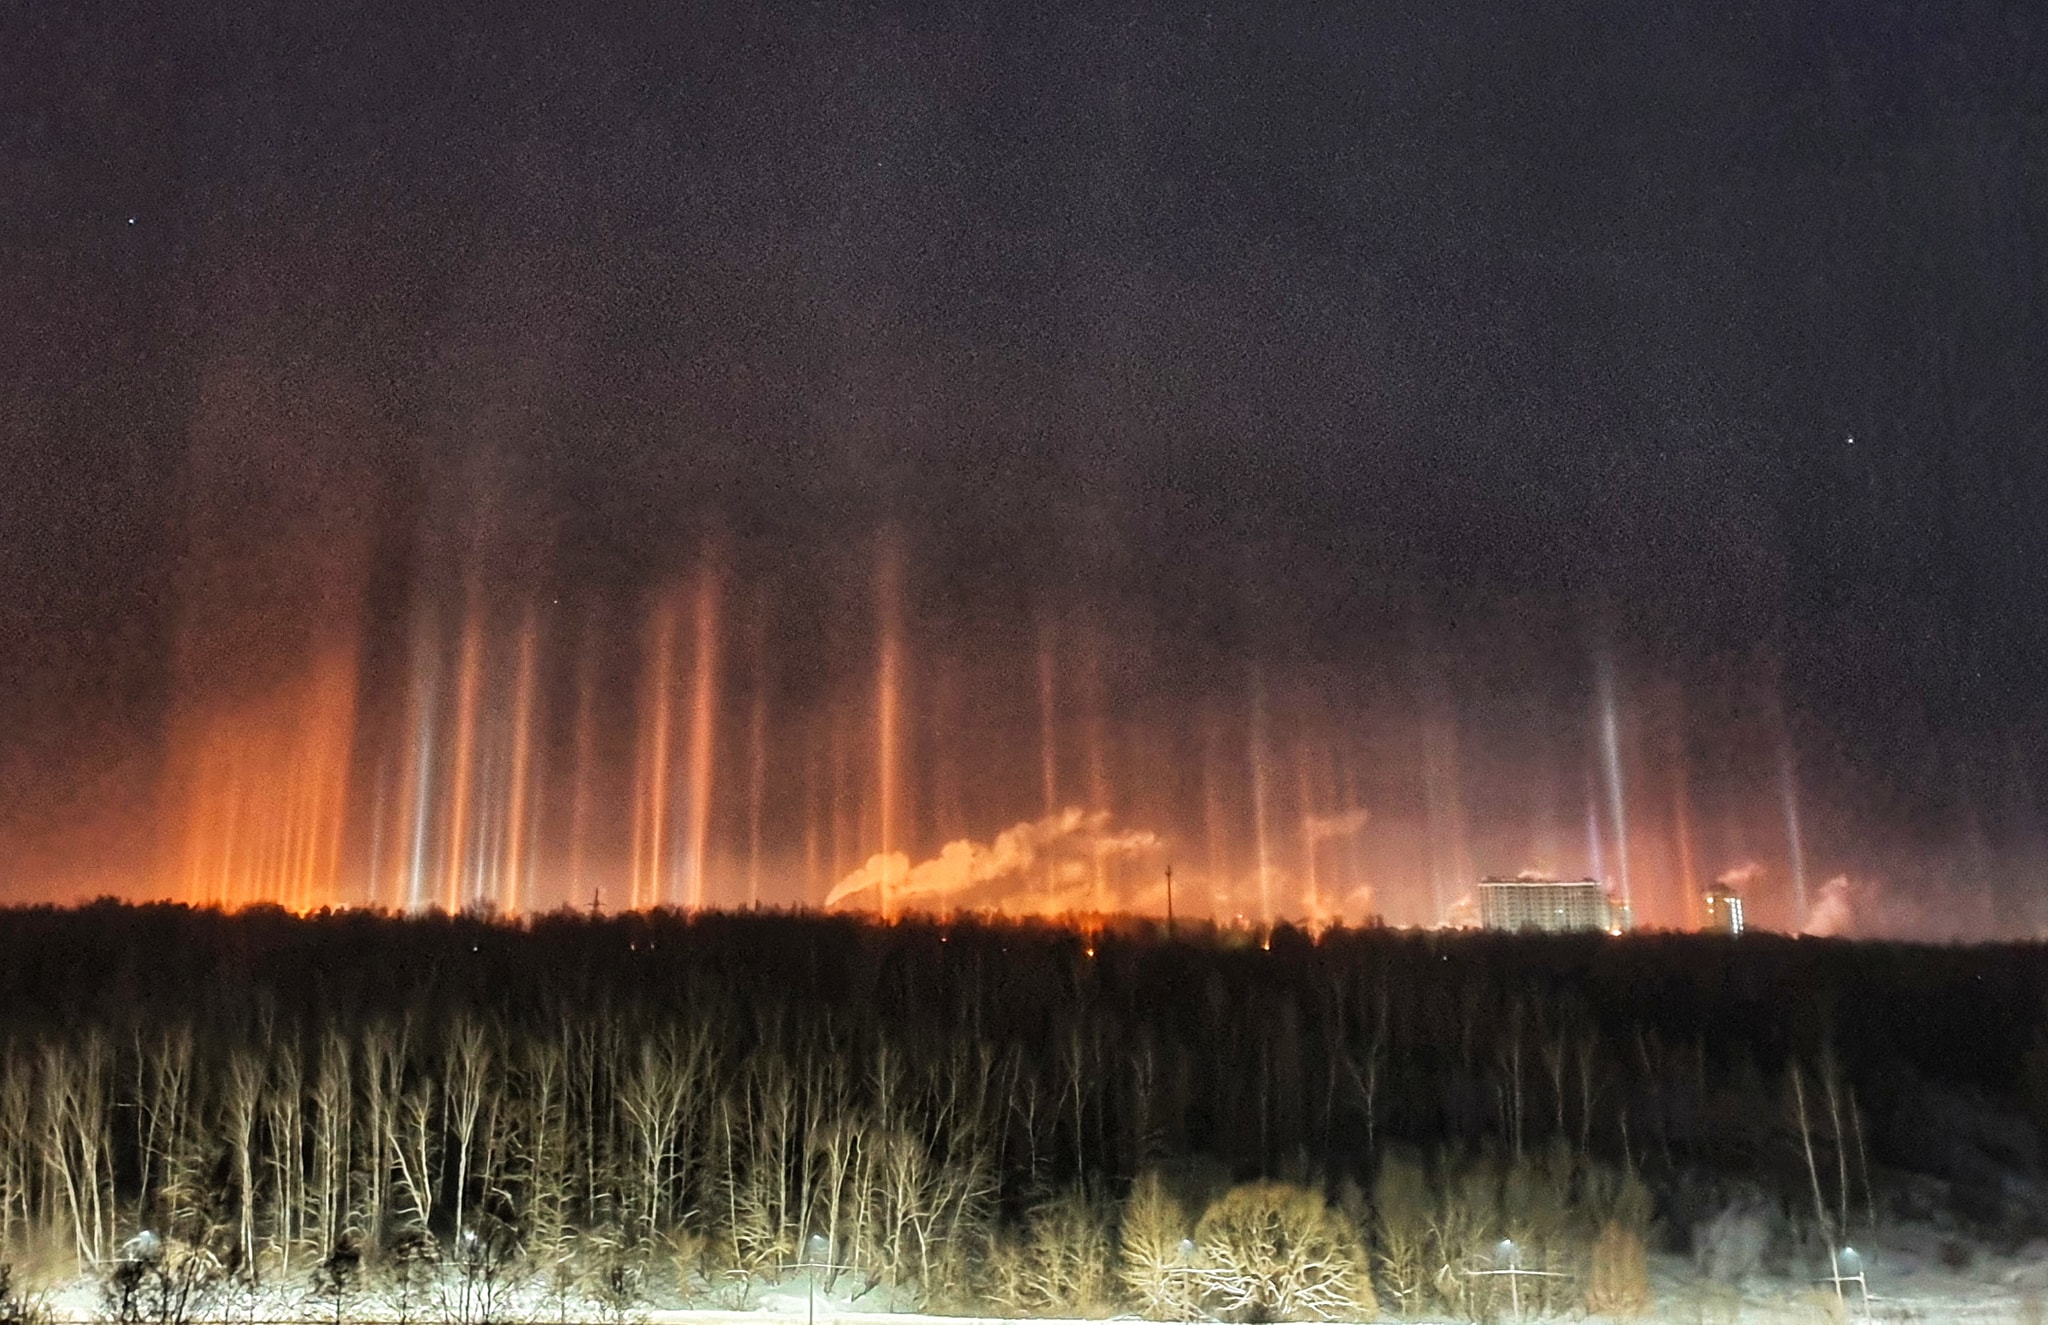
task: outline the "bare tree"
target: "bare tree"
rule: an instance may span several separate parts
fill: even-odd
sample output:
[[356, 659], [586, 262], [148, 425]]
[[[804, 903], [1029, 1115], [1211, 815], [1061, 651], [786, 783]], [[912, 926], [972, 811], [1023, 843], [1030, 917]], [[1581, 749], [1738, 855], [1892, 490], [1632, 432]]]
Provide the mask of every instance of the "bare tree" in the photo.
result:
[[463, 1017], [449, 1029], [445, 1054], [442, 1091], [455, 1164], [455, 1177], [452, 1189], [454, 1225], [459, 1232], [467, 1228], [465, 1217], [481, 1116], [490, 1091], [495, 1047], [486, 1026], [476, 1017]]
[[152, 1204], [160, 1204], [165, 1190], [183, 1187], [191, 1176], [180, 1171], [185, 1155], [194, 1080], [194, 1038], [190, 1026], [182, 1023], [164, 1028], [148, 1038], [138, 1029], [134, 1052], [137, 1171], [134, 1216], [139, 1225], [148, 1225]]
[[305, 1190], [306, 1186], [303, 1066], [298, 1034], [274, 1041], [269, 1079], [264, 1092], [268, 1164], [271, 1175], [273, 1245], [279, 1259], [280, 1273], [291, 1274], [293, 1252], [303, 1244], [305, 1221]]
[[625, 1194], [630, 1203], [627, 1227], [635, 1237], [645, 1239], [670, 1226], [692, 1149], [685, 1131], [692, 1106], [701, 1104], [709, 1068], [709, 1043], [701, 1032], [671, 1026], [642, 1040], [638, 1056], [618, 1084], [617, 1099], [630, 1139], [634, 1170], [627, 1176]]
[[357, 1176], [361, 1188], [357, 1202], [362, 1213], [366, 1245], [374, 1256], [386, 1241], [386, 1220], [392, 1204], [392, 1174], [397, 1163], [396, 1146], [405, 1069], [405, 1043], [400, 1029], [380, 1020], [364, 1029], [360, 1036], [362, 1062], [360, 1151], [362, 1158]]
[[71, 1229], [74, 1252], [80, 1268], [99, 1261], [109, 1241], [108, 1221], [112, 1183], [106, 1090], [110, 1055], [104, 1037], [89, 1030], [76, 1047], [62, 1043], [46, 1044], [42, 1051], [41, 1132], [42, 1167], [49, 1187], [59, 1195]]
[[312, 1140], [306, 1189], [311, 1222], [305, 1233], [320, 1253], [323, 1266], [342, 1248], [348, 1233], [351, 1176], [354, 1160], [355, 1097], [350, 1040], [339, 1027], [328, 1027], [319, 1037], [319, 1056], [310, 1097], [310, 1127]]
[[0, 1135], [0, 1245], [11, 1245], [16, 1236], [30, 1227], [35, 1214], [35, 1172], [38, 1162], [34, 1124], [34, 1082], [33, 1059], [17, 1044], [7, 1044], [0, 1053]]
[[236, 1201], [235, 1242], [243, 1265], [253, 1275], [256, 1265], [256, 1191], [257, 1127], [265, 1080], [264, 1063], [253, 1048], [242, 1046], [229, 1051], [220, 1102], [221, 1128], [227, 1144]]
[[387, 1144], [395, 1165], [394, 1197], [398, 1215], [406, 1231], [424, 1236], [430, 1228], [435, 1202], [434, 1172], [440, 1152], [440, 1132], [436, 1124], [435, 1090], [432, 1079], [423, 1075], [406, 1085], [390, 1118], [391, 1130]]

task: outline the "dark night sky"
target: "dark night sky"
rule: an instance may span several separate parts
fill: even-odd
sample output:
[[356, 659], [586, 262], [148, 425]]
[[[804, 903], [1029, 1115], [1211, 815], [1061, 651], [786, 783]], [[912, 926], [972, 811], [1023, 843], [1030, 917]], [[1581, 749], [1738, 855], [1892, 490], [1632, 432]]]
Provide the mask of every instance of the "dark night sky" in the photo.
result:
[[1585, 689], [1588, 648], [1605, 641], [1637, 682], [1683, 686], [1698, 717], [1771, 706], [1828, 792], [1836, 832], [2039, 861], [2048, 727], [2048, 161], [2048, 18], [2037, 4], [1939, 0], [1528, 6], [1436, 1], [1370, 6], [667, 6], [25, 5], [0, 18], [0, 859], [0, 886], [21, 894], [38, 845], [141, 801], [180, 685], [242, 686], [309, 616], [359, 611], [371, 659], [394, 655], [421, 583], [462, 573], [618, 603], [690, 565], [711, 538], [749, 581], [783, 585], [781, 652], [800, 690], [835, 596], [864, 601], [862, 549], [883, 525], [904, 531], [926, 629], [995, 648], [1048, 597], [1082, 596], [1133, 640], [1143, 689], [1192, 694], [1254, 657], [1368, 688], [1408, 678], [1418, 639], [1460, 662], [1445, 683], [1478, 712], [1504, 694]]

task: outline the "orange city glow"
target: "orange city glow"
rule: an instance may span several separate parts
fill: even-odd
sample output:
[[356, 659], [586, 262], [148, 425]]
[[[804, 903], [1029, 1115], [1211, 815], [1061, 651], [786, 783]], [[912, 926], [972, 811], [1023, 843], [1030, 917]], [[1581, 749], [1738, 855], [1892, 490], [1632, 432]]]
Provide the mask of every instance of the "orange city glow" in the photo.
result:
[[331, 901], [336, 892], [350, 780], [349, 771], [355, 724], [356, 670], [352, 655], [322, 657], [308, 676], [231, 710], [204, 713], [187, 720], [170, 760], [172, 797], [180, 804], [177, 838], [179, 893], [193, 903], [233, 907], [268, 901], [302, 913]]
[[[1015, 652], [965, 664], [921, 634], [901, 550], [887, 537], [872, 545], [859, 617], [814, 650], [829, 666], [827, 683], [794, 700], [780, 685], [762, 594], [738, 592], [712, 557], [614, 622], [587, 604], [566, 615], [536, 596], [495, 595], [472, 577], [458, 599], [421, 602], [396, 680], [371, 681], [355, 644], [310, 649], [301, 671], [236, 702], [189, 706], [172, 731], [168, 890], [196, 904], [478, 909], [510, 917], [562, 906], [620, 908], [818, 905], [896, 916], [982, 911], [1042, 917], [1177, 914], [1264, 929], [1287, 919], [1318, 928], [1376, 918], [1432, 925], [1468, 887], [1478, 841], [1455, 716], [1428, 709], [1355, 732], [1359, 718], [1253, 667], [1183, 711], [1129, 711], [1112, 689], [1129, 670], [1103, 620], [1046, 613], [1023, 623]], [[1690, 926], [1705, 831], [1683, 759], [1642, 779], [1630, 842], [1615, 841], [1605, 801], [1586, 796], [1588, 859], [1627, 851], [1643, 886], [1637, 914], [1649, 925]], [[1493, 833], [1486, 857], [1570, 870], [1576, 799]]]

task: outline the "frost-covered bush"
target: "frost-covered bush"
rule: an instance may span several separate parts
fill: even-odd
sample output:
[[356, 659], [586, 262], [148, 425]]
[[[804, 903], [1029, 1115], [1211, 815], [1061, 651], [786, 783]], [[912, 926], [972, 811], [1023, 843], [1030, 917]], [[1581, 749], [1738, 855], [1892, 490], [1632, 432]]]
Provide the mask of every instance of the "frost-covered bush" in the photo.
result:
[[1287, 1321], [1369, 1319], [1378, 1313], [1362, 1247], [1319, 1192], [1282, 1183], [1262, 1182], [1236, 1187], [1217, 1200], [1204, 1215], [1196, 1232], [1206, 1299], [1211, 1309], [1226, 1319]]
[[1128, 1302], [1147, 1320], [1190, 1320], [1199, 1306], [1201, 1285], [1187, 1213], [1156, 1172], [1139, 1177], [1123, 1207], [1119, 1232], [1118, 1277]]

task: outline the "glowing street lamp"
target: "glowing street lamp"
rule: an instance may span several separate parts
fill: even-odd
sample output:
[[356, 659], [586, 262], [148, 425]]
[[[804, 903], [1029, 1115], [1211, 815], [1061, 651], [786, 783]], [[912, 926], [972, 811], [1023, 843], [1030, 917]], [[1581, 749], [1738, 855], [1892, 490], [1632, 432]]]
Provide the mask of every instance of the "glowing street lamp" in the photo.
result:
[[1515, 1318], [1519, 1321], [1522, 1315], [1519, 1293], [1520, 1250], [1511, 1238], [1503, 1238], [1496, 1246], [1494, 1257], [1495, 1265], [1508, 1275]]
[[829, 1271], [839, 1268], [829, 1263], [830, 1241], [822, 1234], [812, 1234], [804, 1244], [805, 1259], [799, 1267], [807, 1271], [807, 1325], [816, 1325], [817, 1276], [820, 1271]]
[[1864, 1263], [1860, 1254], [1853, 1247], [1845, 1246], [1831, 1251], [1833, 1273], [1826, 1282], [1831, 1282], [1846, 1315], [1846, 1284], [1853, 1283], [1857, 1285], [1862, 1299], [1861, 1315], [1867, 1320], [1870, 1297]]
[[1493, 1253], [1493, 1269], [1468, 1272], [1474, 1275], [1498, 1275], [1507, 1277], [1510, 1287], [1512, 1307], [1517, 1321], [1523, 1317], [1519, 1291], [1519, 1282], [1522, 1277], [1554, 1278], [1563, 1276], [1557, 1272], [1524, 1269], [1521, 1264], [1521, 1249], [1512, 1238], [1503, 1238], [1495, 1247]]

